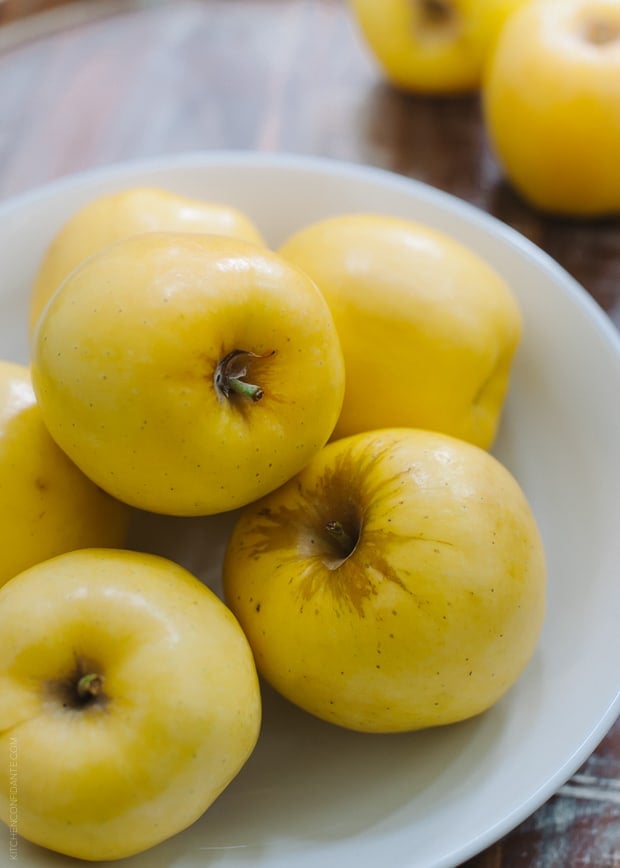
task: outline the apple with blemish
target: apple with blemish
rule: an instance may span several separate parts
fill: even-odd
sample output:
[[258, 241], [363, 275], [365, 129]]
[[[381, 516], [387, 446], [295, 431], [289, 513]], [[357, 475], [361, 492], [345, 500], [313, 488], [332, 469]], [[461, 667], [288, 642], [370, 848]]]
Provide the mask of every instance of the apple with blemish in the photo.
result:
[[412, 429], [385, 429], [330, 442], [291, 482], [242, 511], [228, 544], [224, 566], [224, 595], [247, 635], [260, 672], [283, 696], [312, 714], [346, 728], [368, 732], [406, 731], [460, 721], [489, 709], [514, 684], [535, 651], [543, 621], [545, 602], [545, 559], [541, 537], [529, 503], [513, 475], [487, 451], [447, 435]]

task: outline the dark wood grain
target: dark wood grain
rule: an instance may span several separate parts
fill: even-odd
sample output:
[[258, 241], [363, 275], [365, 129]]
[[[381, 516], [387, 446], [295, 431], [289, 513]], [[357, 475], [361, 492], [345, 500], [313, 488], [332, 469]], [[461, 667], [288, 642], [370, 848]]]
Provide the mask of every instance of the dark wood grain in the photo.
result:
[[[620, 327], [620, 220], [574, 221], [548, 218], [529, 207], [506, 184], [488, 146], [477, 96], [457, 99], [425, 99], [400, 93], [384, 83], [341, 0], [175, 0], [171, 3], [128, 3], [97, 10], [97, 0], [89, 0], [94, 21], [84, 23], [84, 3], [75, 21], [65, 14], [62, 29], [44, 37], [36, 27], [32, 41], [23, 29], [20, 44], [7, 39], [0, 60], [0, 198], [8, 197], [64, 175], [112, 162], [153, 155], [201, 149], [253, 149], [313, 154], [383, 167], [449, 191], [507, 222], [544, 249], [577, 279]], [[570, 783], [535, 814], [496, 845], [467, 863], [468, 868], [563, 868], [620, 866], [620, 723], [616, 726]], [[0, 6], [0, 22], [17, 17], [16, 0]], [[22, 4], [21, 13], [33, 12], [32, 4]]]

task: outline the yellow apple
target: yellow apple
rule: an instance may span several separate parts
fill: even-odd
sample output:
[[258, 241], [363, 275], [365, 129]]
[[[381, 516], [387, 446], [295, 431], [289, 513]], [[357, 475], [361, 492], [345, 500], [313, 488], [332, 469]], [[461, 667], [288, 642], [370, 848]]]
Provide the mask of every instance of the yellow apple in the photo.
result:
[[494, 440], [504, 402], [513, 356], [521, 336], [521, 314], [510, 288], [482, 258], [448, 236], [413, 221], [373, 214], [346, 214], [327, 219], [303, 228], [284, 243], [279, 253], [305, 270], [321, 289], [333, 314], [344, 354], [346, 373], [345, 399], [334, 436], [345, 436], [376, 428], [400, 426], [436, 429], [488, 448]]
[[236, 237], [259, 244], [264, 244], [261, 234], [250, 218], [237, 209], [225, 204], [208, 202], [186, 197], [167, 190], [154, 187], [136, 187], [97, 197], [78, 210], [61, 228], [46, 251], [35, 278], [30, 305], [30, 330], [33, 331], [42, 309], [62, 281], [81, 261], [107, 245], [128, 236], [153, 231], [203, 232]]
[[0, 589], [0, 753], [3, 758], [0, 803], [3, 822], [10, 816], [10, 756], [14, 758], [18, 777], [18, 833], [25, 839], [67, 855], [90, 860], [116, 859], [142, 851], [181, 831], [198, 819], [241, 769], [254, 748], [259, 733], [261, 706], [257, 675], [250, 648], [235, 618], [217, 596], [179, 565], [155, 556], [118, 550], [88, 549], [55, 557], [20, 574]]
[[381, 0], [349, 0], [351, 9], [365, 39], [387, 78], [399, 88], [424, 94], [449, 95], [475, 91], [480, 85], [486, 59], [505, 21], [525, 0]]
[[129, 522], [129, 511], [125, 505], [111, 498], [85, 477], [52, 440], [43, 422], [33, 391], [28, 367], [0, 360], [0, 586], [27, 567], [64, 552], [89, 546], [120, 546], [124, 544]]
[[259, 497], [294, 475], [329, 439], [341, 407], [344, 385], [342, 353], [331, 314], [318, 288], [304, 273], [267, 248], [221, 236], [155, 233], [130, 237], [99, 252], [75, 269], [49, 303], [39, 323], [32, 361], [33, 381], [45, 422], [55, 440], [88, 477], [119, 499], [148, 511], [179, 515], [210, 514], [230, 510]]
[[531, 2], [512, 16], [503, 31], [490, 61], [483, 89], [484, 120], [493, 149], [508, 179], [530, 204], [544, 211], [572, 217], [596, 217], [620, 212], [620, 0], [567, 0], [552, 2]]
[[518, 679], [536, 647], [543, 620], [545, 592], [545, 557], [535, 518], [521, 489], [508, 470], [487, 452], [455, 438], [420, 430], [390, 429], [362, 434], [328, 444], [293, 481], [242, 511], [228, 544], [224, 567], [224, 597], [237, 616], [252, 647], [259, 671], [282, 695], [314, 715], [347, 728], [369, 732], [397, 732], [451, 723], [479, 714], [494, 704]]

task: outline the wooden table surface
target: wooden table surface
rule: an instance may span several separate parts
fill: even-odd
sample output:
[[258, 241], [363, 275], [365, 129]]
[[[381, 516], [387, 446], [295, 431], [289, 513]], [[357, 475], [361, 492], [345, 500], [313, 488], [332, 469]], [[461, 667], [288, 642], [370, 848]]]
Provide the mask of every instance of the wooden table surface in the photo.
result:
[[[448, 190], [505, 221], [539, 245], [575, 276], [620, 328], [620, 220], [570, 221], [545, 218], [519, 199], [503, 180], [485, 139], [478, 98], [424, 99], [398, 93], [383, 82], [342, 0], [87, 0], [65, 4], [62, 0], [0, 0], [0, 200], [70, 173], [128, 159], [202, 149], [250, 149], [318, 155], [382, 167]], [[620, 726], [618, 722], [588, 761], [557, 795], [505, 838], [467, 863], [468, 868], [620, 866]]]

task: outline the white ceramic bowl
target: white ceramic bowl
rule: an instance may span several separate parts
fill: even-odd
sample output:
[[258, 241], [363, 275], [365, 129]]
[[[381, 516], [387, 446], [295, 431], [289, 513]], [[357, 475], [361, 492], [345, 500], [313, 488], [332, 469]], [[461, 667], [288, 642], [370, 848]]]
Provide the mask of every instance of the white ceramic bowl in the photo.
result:
[[[443, 729], [398, 736], [364, 736], [329, 726], [293, 708], [266, 689], [263, 733], [251, 760], [206, 815], [192, 828], [128, 863], [145, 868], [180, 866], [299, 868], [455, 866], [498, 839], [546, 801], [590, 755], [619, 714], [620, 602], [620, 341], [614, 327], [580, 286], [544, 253], [501, 223], [449, 195], [383, 171], [305, 158], [246, 154], [205, 153], [112, 167], [64, 180], [0, 206], [0, 357], [27, 362], [26, 315], [29, 286], [45, 245], [66, 218], [91, 197], [128, 186], [154, 184], [198, 197], [227, 202], [249, 213], [273, 245], [312, 220], [347, 211], [365, 210], [409, 217], [439, 228], [470, 245], [504, 275], [518, 296], [525, 318], [524, 338], [516, 362], [502, 429], [494, 451], [522, 483], [541, 527], [549, 563], [548, 615], [538, 650], [520, 681], [492, 710], [477, 719]], [[138, 529], [134, 541], [175, 557], [216, 587], [229, 516], [203, 520], [155, 519]], [[20, 842], [20, 858], [30, 866], [65, 864], [52, 854]]]

